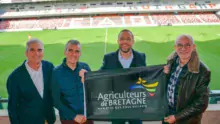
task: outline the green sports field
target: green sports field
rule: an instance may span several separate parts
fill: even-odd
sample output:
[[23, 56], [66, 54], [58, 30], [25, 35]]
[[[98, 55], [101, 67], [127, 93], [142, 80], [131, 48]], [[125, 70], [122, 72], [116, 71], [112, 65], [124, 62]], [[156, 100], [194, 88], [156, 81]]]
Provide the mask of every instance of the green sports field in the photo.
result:
[[[87, 62], [93, 70], [99, 69], [101, 65], [103, 56], [106, 53], [114, 51], [118, 48], [117, 41], [117, 37], [118, 33], [122, 28], [102, 28], [100, 29], [87, 29], [57, 30], [53, 30], [21, 32], [16, 32], [0, 33], [0, 96], [7, 97], [6, 86], [6, 81], [9, 74], [19, 65], [23, 62], [25, 58], [24, 54], [25, 50], [25, 44], [28, 39], [28, 34], [31, 34], [33, 37], [41, 39], [45, 45], [45, 55], [44, 59], [53, 62], [56, 67], [60, 63], [64, 57], [64, 44], [70, 39], [78, 39], [82, 44], [82, 52], [81, 61]], [[192, 26], [170, 27], [138, 27], [128, 28], [134, 33], [135, 37], [135, 42], [134, 49], [145, 53], [147, 57], [147, 65], [154, 65], [159, 64], [166, 63], [166, 58], [173, 50], [174, 41], [177, 36], [183, 33], [191, 34], [194, 38], [197, 46], [197, 50], [199, 51], [200, 59], [209, 67], [212, 72], [212, 77], [210, 86], [212, 90], [220, 89], [220, 84], [218, 80], [218, 76], [220, 73], [220, 26], [214, 25], [216, 26]]]

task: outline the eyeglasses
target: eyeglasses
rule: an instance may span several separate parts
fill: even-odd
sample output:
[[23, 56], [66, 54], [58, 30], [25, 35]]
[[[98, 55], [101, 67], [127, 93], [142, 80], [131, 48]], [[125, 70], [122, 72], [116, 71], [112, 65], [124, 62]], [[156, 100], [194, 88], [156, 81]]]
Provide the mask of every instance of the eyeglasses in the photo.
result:
[[186, 48], [186, 49], [191, 47], [192, 45], [188, 43], [187, 44], [183, 45], [185, 44], [178, 44], [176, 45], [178, 49], [182, 49], [183, 47]]

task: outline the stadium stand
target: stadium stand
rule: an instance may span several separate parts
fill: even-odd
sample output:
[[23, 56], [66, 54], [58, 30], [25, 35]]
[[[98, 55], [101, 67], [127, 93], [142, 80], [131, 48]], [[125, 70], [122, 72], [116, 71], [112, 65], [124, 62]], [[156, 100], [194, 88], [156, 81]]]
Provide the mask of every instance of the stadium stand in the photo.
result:
[[42, 29], [50, 29], [69, 28], [79, 28], [100, 27], [107, 27], [128, 26], [145, 26], [162, 25], [166, 25], [170, 24], [173, 25], [177, 24], [181, 25], [192, 24], [213, 24], [220, 23], [220, 20], [215, 14], [211, 13], [195, 13], [197, 14], [189, 13], [179, 13], [178, 15], [170, 13], [161, 13], [157, 14], [148, 14], [150, 15], [144, 14], [137, 15], [131, 14], [126, 14], [122, 16], [116, 15], [93, 16], [77, 17], [64, 17], [60, 18], [56, 17], [54, 18], [24, 19], [10, 19], [4, 20], [0, 22], [0, 29], [37, 29], [41, 28]]
[[195, 14], [186, 13], [182, 13], [178, 15], [179, 17], [182, 21], [182, 22], [186, 24], [191, 23], [201, 23], [203, 22], [199, 19], [198, 18]]
[[165, 10], [185, 10], [187, 9], [198, 10], [202, 9], [213, 10], [219, 9], [219, 1], [213, 0], [208, 2], [205, 0], [199, 0], [198, 2], [194, 2], [198, 0], [196, 0], [186, 1], [188, 0], [183, 1], [179, 0], [169, 0], [169, 2], [165, 0], [154, 0], [153, 2], [149, 0], [144, 1], [140, 2], [105, 2], [81, 3], [67, 2], [37, 3], [26, 3], [14, 4], [16, 3], [10, 4], [1, 4], [0, 7], [1, 17], [9, 18], [10, 17], [30, 16], [31, 17], [38, 15], [41, 16], [52, 16], [62, 14], [80, 14], [103, 13], [101, 14], [106, 13], [112, 12], [117, 13], [124, 13], [136, 11], [141, 12], [145, 12], [149, 10], [157, 12], [159, 11], [163, 12]]
[[200, 19], [201, 17], [201, 20], [205, 21], [203, 22], [212, 23], [219, 23], [220, 21], [220, 20], [215, 14], [208, 12], [204, 13], [199, 13], [197, 14]]
[[[206, 0], [183, 0], [185, 1], [177, 0], [152, 0], [126, 1], [119, 2], [114, 1], [108, 2], [104, 1], [98, 2], [64, 2], [40, 2], [35, 0], [36, 3], [30, 2], [22, 3], [0, 4], [0, 29], [4, 31], [8, 29], [12, 31], [21, 30], [50, 29], [80, 28], [101, 27], [108, 27], [131, 26], [146, 26], [169, 25], [180, 25], [197, 24], [201, 25], [214, 24], [220, 24], [220, 20], [218, 16], [215, 15], [216, 11], [220, 10], [220, 2], [217, 0], [208, 1]], [[200, 10], [205, 11], [200, 13]], [[89, 0], [82, 0], [87, 1]]]
[[176, 15], [168, 13], [163, 14], [165, 13], [159, 13], [157, 14], [151, 14], [151, 16], [155, 24], [165, 25], [168, 24], [179, 24], [180, 22], [176, 16]]

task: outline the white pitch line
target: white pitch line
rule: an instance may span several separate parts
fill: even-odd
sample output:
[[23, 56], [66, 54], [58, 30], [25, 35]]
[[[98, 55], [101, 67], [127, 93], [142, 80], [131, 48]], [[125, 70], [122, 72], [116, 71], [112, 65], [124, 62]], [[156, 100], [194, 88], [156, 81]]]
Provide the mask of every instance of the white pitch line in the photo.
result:
[[142, 41], [143, 39], [142, 38], [138, 36], [134, 36], [135, 38], [136, 39]]
[[108, 32], [108, 28], [106, 28], [105, 37], [105, 43], [104, 54], [106, 54], [107, 50], [107, 42]]

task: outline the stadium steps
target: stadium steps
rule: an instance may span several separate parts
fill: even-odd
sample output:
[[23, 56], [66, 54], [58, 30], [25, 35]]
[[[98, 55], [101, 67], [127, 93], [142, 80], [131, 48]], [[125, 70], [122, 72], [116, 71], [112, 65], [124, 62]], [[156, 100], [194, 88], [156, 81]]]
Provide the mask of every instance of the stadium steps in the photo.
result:
[[62, 27], [64, 27], [64, 25], [66, 21], [66, 20], [65, 18], [61, 26]]
[[177, 15], [175, 15], [177, 19], [178, 19], [181, 24], [184, 24], [180, 17]]
[[121, 17], [122, 21], [122, 25], [125, 25], [125, 20], [124, 16]]
[[203, 23], [205, 23], [200, 17], [197, 13], [195, 16]]
[[151, 24], [155, 24], [155, 23], [152, 18], [150, 14], [149, 16], [149, 19], [151, 23]]

